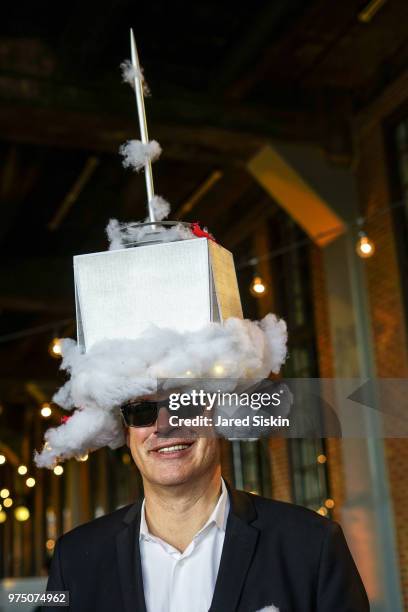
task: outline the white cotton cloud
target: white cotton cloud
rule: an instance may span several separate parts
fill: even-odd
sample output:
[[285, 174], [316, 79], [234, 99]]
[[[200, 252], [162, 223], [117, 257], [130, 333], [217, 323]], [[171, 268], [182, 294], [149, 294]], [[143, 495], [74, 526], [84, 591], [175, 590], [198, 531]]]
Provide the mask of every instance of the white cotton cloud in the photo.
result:
[[[109, 242], [109, 250], [113, 250], [122, 249], [130, 246], [134, 246], [141, 242], [145, 243], [149, 241], [156, 243], [161, 242], [169, 242], [197, 238], [193, 233], [189, 226], [179, 223], [169, 227], [158, 225], [153, 228], [151, 225], [143, 225], [149, 221], [148, 216], [143, 223], [136, 222], [122, 223], [115, 219], [111, 219], [106, 227], [106, 231]], [[154, 208], [156, 216], [156, 220], [160, 221], [169, 214], [170, 206], [164, 199], [159, 196], [154, 196]]]
[[154, 212], [155, 218], [157, 221], [161, 221], [168, 217], [170, 210], [170, 204], [163, 198], [161, 196], [155, 195], [152, 199], [150, 203]]
[[81, 353], [76, 343], [72, 340], [62, 341], [62, 368], [70, 374], [70, 379], [52, 399], [67, 410], [76, 409], [71, 419], [59, 427], [48, 430], [45, 435], [46, 445], [34, 459], [38, 467], [53, 467], [56, 462], [88, 452], [106, 445], [115, 448], [123, 444], [123, 434], [119, 418], [119, 406], [129, 399], [155, 392], [157, 388], [157, 379], [174, 378], [186, 378], [191, 371], [195, 378], [215, 378], [214, 366], [221, 367], [223, 378], [236, 379], [263, 379], [272, 371], [277, 373], [286, 357], [287, 330], [285, 322], [269, 313], [260, 323], [231, 317], [223, 323], [210, 323], [198, 331], [180, 332], [151, 325], [139, 338], [133, 340], [123, 339], [104, 340], [92, 346], [87, 353]]
[[104, 411], [97, 408], [88, 406], [85, 410], [75, 410], [69, 419], [58, 427], [48, 429], [45, 434], [45, 444], [41, 453], [35, 453], [34, 460], [38, 467], [53, 468], [57, 463], [73, 457], [79, 457], [91, 451], [106, 446], [114, 449], [120, 447], [125, 443], [123, 426], [118, 412]]
[[149, 96], [151, 92], [149, 87], [146, 81], [144, 76], [143, 69], [137, 70], [133, 65], [129, 59], [123, 61], [120, 65], [121, 70], [122, 74], [122, 80], [130, 85], [134, 88], [134, 83], [135, 77], [141, 81], [143, 89], [143, 93], [145, 96]]
[[278, 320], [276, 316], [272, 314], [268, 314], [259, 323], [260, 327], [267, 337], [267, 343], [269, 354], [269, 360], [271, 371], [277, 374], [279, 371], [286, 358], [287, 352], [287, 331], [286, 322], [282, 319]]
[[123, 157], [122, 165], [126, 168], [132, 168], [137, 171], [140, 171], [145, 165], [147, 161], [155, 161], [161, 154], [162, 150], [158, 142], [154, 140], [152, 140], [145, 144], [138, 140], [129, 140], [120, 147], [119, 152]]
[[121, 225], [117, 219], [110, 219], [106, 228], [106, 233], [108, 238], [109, 244], [109, 250], [116, 250], [120, 249], [125, 248], [122, 235]]

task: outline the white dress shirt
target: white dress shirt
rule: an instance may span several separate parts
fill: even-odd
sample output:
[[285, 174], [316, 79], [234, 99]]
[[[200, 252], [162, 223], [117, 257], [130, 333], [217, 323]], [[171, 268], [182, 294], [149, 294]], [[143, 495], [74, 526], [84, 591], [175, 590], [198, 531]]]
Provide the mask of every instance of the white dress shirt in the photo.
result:
[[145, 501], [142, 505], [139, 540], [143, 579], [144, 591], [147, 612], [208, 612], [212, 600], [220, 562], [230, 504], [227, 490], [223, 479], [221, 495], [211, 515], [205, 525], [197, 532], [192, 541], [182, 553], [172, 546], [149, 532], [145, 515]]

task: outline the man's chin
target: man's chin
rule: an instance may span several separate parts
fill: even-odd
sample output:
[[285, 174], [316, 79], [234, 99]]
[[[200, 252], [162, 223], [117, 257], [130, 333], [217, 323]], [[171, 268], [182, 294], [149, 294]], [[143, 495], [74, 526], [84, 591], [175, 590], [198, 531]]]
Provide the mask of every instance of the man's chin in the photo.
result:
[[167, 469], [163, 470], [159, 473], [150, 474], [152, 476], [148, 479], [155, 485], [172, 487], [185, 484], [191, 481], [195, 476], [195, 471], [186, 467], [177, 469], [175, 465], [173, 469]]

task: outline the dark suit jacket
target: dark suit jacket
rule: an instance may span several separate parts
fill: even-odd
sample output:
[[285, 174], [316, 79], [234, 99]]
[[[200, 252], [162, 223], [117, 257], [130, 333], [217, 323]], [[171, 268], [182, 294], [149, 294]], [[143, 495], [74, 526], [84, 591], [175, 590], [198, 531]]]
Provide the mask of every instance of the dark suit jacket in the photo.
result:
[[[290, 504], [274, 501], [246, 493], [232, 490], [230, 494], [231, 507], [228, 519], [220, 566], [210, 612], [254, 612], [272, 603], [282, 612], [365, 612], [370, 608], [363, 585], [339, 525], [309, 510]], [[139, 544], [140, 502], [79, 527], [61, 537], [56, 545], [47, 590], [68, 590], [70, 594], [70, 610], [74, 612], [146, 612], [143, 589]], [[191, 602], [191, 612], [196, 611], [195, 602]], [[54, 608], [60, 611], [68, 608]]]

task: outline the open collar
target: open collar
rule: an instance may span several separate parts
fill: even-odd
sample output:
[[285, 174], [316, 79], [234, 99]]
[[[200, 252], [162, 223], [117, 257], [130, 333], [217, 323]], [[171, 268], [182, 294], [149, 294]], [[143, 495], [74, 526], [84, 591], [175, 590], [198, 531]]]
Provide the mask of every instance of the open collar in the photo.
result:
[[[257, 517], [255, 505], [249, 494], [232, 489], [226, 484], [229, 497], [230, 509], [227, 519], [225, 536], [220, 565], [212, 602], [209, 612], [223, 612], [236, 610], [248, 571], [254, 555], [259, 535], [259, 531], [252, 524]], [[146, 612], [139, 544], [139, 539], [142, 501], [132, 505], [123, 519], [123, 527], [116, 537], [116, 546], [120, 580], [125, 612]]]
[[[218, 529], [225, 531], [230, 507], [229, 493], [227, 487], [223, 478], [221, 478], [221, 493], [211, 514], [206, 522], [194, 536], [194, 540], [212, 524], [216, 525]], [[143, 500], [140, 513], [140, 524], [139, 539], [143, 538], [148, 539], [156, 539], [149, 530], [146, 519], [145, 510], [145, 500]]]

